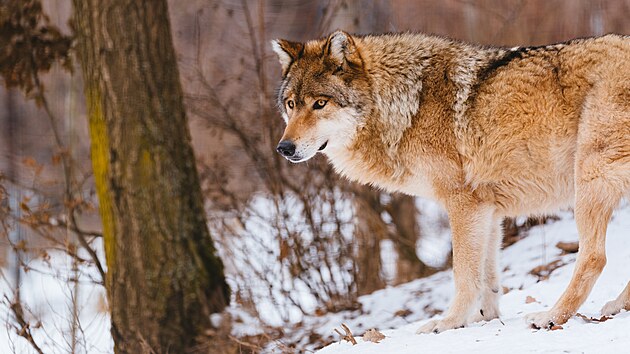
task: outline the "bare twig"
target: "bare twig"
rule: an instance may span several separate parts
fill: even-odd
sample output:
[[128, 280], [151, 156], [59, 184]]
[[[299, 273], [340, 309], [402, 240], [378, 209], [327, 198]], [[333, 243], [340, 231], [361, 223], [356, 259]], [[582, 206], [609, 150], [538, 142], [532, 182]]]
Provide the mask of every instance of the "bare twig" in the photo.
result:
[[15, 318], [15, 320], [18, 326], [15, 326], [16, 333], [20, 336], [26, 339], [31, 345], [36, 352], [40, 354], [44, 354], [43, 352], [34, 339], [32, 335], [31, 330], [30, 323], [25, 320], [23, 307], [20, 301], [10, 301], [8, 297], [5, 294], [5, 300], [10, 304], [10, 308]]
[[258, 345], [251, 343], [246, 342], [239, 339], [238, 338], [231, 335], [228, 335], [229, 339], [233, 341], [239, 345], [256, 350], [257, 351], [261, 351], [263, 348]]
[[341, 339], [349, 342], [353, 344], [351, 345], [355, 345], [358, 343], [357, 342], [349, 328], [345, 323], [342, 323], [341, 326], [345, 333], [341, 333], [338, 329], [335, 328], [334, 331], [341, 336]]

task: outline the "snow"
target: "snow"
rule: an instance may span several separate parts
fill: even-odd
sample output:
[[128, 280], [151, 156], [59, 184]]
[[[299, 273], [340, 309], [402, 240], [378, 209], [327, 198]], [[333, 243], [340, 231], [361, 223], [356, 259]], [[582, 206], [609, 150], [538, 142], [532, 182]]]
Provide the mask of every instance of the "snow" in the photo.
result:
[[[35, 326], [31, 328], [34, 339], [44, 353], [67, 353], [71, 351], [70, 339], [72, 312], [72, 296], [77, 293], [78, 315], [80, 325], [76, 352], [93, 354], [106, 353], [113, 353], [113, 343], [110, 333], [110, 317], [100, 301], [105, 302], [105, 288], [94, 283], [92, 279], [98, 279], [99, 275], [93, 267], [82, 265], [78, 267], [78, 288], [74, 289], [74, 282], [68, 281], [73, 275], [71, 259], [64, 253], [59, 251], [51, 251], [49, 261], [35, 258], [27, 262], [31, 270], [22, 274], [21, 290], [22, 300], [28, 321], [34, 324], [41, 320], [41, 326]], [[14, 322], [13, 317], [8, 307], [10, 299], [13, 295], [12, 289], [14, 281], [7, 270], [2, 269], [0, 279], [0, 293], [2, 297], [0, 304], [0, 319], [5, 327], [0, 329], [0, 353], [13, 353], [28, 354], [36, 352], [27, 341], [17, 335], [14, 328], [10, 324]], [[80, 256], [87, 257], [80, 249]], [[96, 248], [102, 250], [100, 243]]]
[[[263, 321], [283, 323], [299, 321], [300, 331], [287, 334], [287, 341], [309, 352], [313, 349], [308, 343], [311, 334], [316, 334], [333, 343], [318, 352], [323, 354], [358, 353], [398, 354], [432, 352], [446, 353], [541, 352], [627, 352], [630, 347], [630, 312], [624, 312], [605, 322], [593, 323], [574, 317], [558, 331], [534, 331], [523, 320], [525, 314], [549, 309], [564, 290], [571, 276], [576, 254], [563, 255], [555, 246], [559, 241], [577, 241], [577, 233], [572, 214], [567, 212], [560, 215], [561, 220], [532, 228], [528, 236], [502, 252], [502, 283], [509, 291], [501, 300], [502, 320], [471, 324], [466, 328], [448, 331], [437, 335], [416, 335], [415, 331], [427, 320], [440, 317], [447, 308], [454, 292], [451, 270], [394, 287], [390, 287], [359, 298], [361, 310], [327, 314], [323, 316], [297, 314], [282, 298], [289, 291], [307, 309], [312, 301], [308, 296], [307, 291], [279, 276], [272, 291], [264, 284], [249, 284], [259, 299], [267, 296], [268, 300], [257, 304]], [[23, 277], [23, 300], [43, 323], [42, 329], [33, 329], [34, 334], [46, 353], [68, 352], [70, 288], [67, 279], [72, 264], [64, 255], [51, 253], [51, 265], [34, 259], [31, 267], [53, 273], [31, 271]], [[630, 261], [630, 205], [626, 204], [615, 212], [609, 227], [607, 242], [608, 264], [586, 303], [578, 311], [585, 316], [598, 318], [601, 307], [620, 293], [630, 279], [626, 266]], [[281, 274], [281, 269], [274, 267], [278, 256], [277, 243], [273, 242], [274, 231], [268, 222], [269, 215], [276, 217], [268, 200], [258, 199], [254, 203], [260, 217], [246, 220], [243, 227], [251, 235], [257, 235], [257, 239], [238, 238], [228, 245], [237, 250], [248, 250], [254, 253], [233, 253], [226, 264], [234, 271], [246, 266], [263, 274]], [[109, 317], [106, 311], [98, 308], [97, 299], [104, 296], [103, 289], [89, 280], [98, 276], [93, 269], [82, 268], [79, 296], [81, 325], [84, 331], [78, 352], [93, 353], [113, 353], [113, 343], [109, 334]], [[448, 249], [448, 230], [436, 204], [418, 201], [423, 238], [418, 253], [425, 262], [440, 266]], [[257, 335], [267, 324], [233, 304], [228, 311], [234, 321], [232, 335]], [[8, 327], [0, 330], [0, 353], [30, 353], [34, 351]], [[391, 259], [394, 246], [388, 241], [382, 241], [382, 255], [385, 274], [392, 278], [395, 272], [395, 259]], [[552, 272], [549, 279], [541, 280], [529, 273], [534, 267], [558, 261], [565, 265]], [[334, 329], [340, 329], [345, 322], [357, 337], [358, 345], [340, 341]], [[375, 327], [387, 337], [379, 343], [365, 342], [358, 336]], [[11, 279], [3, 278], [0, 282], [0, 293], [10, 295]], [[0, 318], [9, 323], [10, 315], [4, 303], [0, 308]], [[238, 281], [249, 281], [253, 278], [237, 279], [232, 276], [229, 280], [235, 288]], [[298, 229], [301, 221], [290, 217], [291, 228]], [[334, 211], [348, 213], [349, 205], [343, 205]], [[277, 352], [274, 343], [270, 343], [267, 352]], [[535, 298], [537, 302], [525, 303], [528, 296]], [[221, 322], [220, 316], [214, 316], [213, 323]], [[241, 258], [256, 253], [246, 262]]]
[[[559, 221], [533, 228], [529, 232], [529, 236], [506, 249], [502, 252], [503, 286], [510, 290], [501, 299], [501, 319], [488, 322], [474, 323], [465, 328], [447, 331], [443, 333], [418, 335], [414, 332], [437, 312], [434, 318], [439, 318], [453, 296], [454, 290], [451, 271], [440, 272], [432, 276], [395, 287], [391, 287], [360, 298], [363, 309], [362, 313], [350, 312], [331, 314], [320, 320], [317, 332], [325, 336], [333, 336], [338, 341], [320, 350], [319, 354], [377, 354], [394, 353], [398, 354], [431, 352], [448, 353], [509, 353], [563, 352], [573, 353], [628, 352], [630, 345], [630, 312], [623, 312], [604, 322], [598, 323], [572, 317], [560, 331], [532, 330], [523, 319], [526, 314], [549, 309], [559, 297], [569, 282], [575, 263], [576, 254], [563, 255], [555, 246], [559, 241], [577, 241], [577, 230], [571, 213], [563, 213]], [[615, 212], [607, 232], [607, 265], [589, 297], [578, 312], [586, 316], [600, 318], [600, 308], [607, 302], [617, 297], [630, 279], [630, 275], [626, 267], [630, 262], [630, 205], [626, 204]], [[378, 328], [387, 337], [379, 343], [365, 342], [357, 335], [357, 346], [343, 341], [332, 330], [339, 327], [345, 322], [354, 333], [360, 335], [371, 328]], [[566, 264], [552, 272], [548, 279], [544, 280], [528, 273], [534, 268], [557, 260]], [[537, 302], [526, 303], [527, 296], [533, 297]], [[412, 311], [405, 318], [400, 311]]]

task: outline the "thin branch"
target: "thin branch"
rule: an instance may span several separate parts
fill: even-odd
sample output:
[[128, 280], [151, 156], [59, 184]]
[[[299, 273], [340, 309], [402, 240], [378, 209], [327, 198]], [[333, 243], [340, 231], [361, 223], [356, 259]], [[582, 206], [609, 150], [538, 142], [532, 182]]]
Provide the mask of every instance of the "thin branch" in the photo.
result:
[[16, 333], [20, 336], [26, 339], [31, 345], [36, 352], [40, 354], [44, 354], [44, 353], [35, 341], [33, 337], [31, 332], [30, 323], [24, 319], [24, 311], [20, 301], [10, 301], [8, 297], [5, 294], [5, 300], [10, 304], [10, 308], [12, 312], [19, 327], [15, 326]]
[[[77, 225], [75, 212], [76, 208], [73, 203], [69, 203], [74, 199], [74, 194], [72, 188], [72, 183], [71, 158], [61, 139], [61, 135], [56, 124], [57, 120], [49, 105], [44, 92], [43, 86], [35, 69], [33, 72], [33, 78], [37, 92], [36, 96], [46, 113], [48, 118], [57, 148], [60, 152], [62, 167], [64, 172], [65, 196], [66, 205], [71, 204], [69, 210], [70, 229], [73, 230], [81, 246], [84, 247], [94, 262], [102, 278], [102, 283], [105, 284], [106, 280], [105, 272], [101, 262], [96, 253], [90, 246], [86, 239], [85, 235]], [[31, 62], [34, 68], [35, 58], [31, 54]]]
[[[99, 260], [98, 256], [94, 250], [89, 244], [86, 239], [84, 234], [80, 233], [76, 233], [78, 240], [81, 245], [88, 253], [94, 262], [102, 278], [103, 286], [106, 282], [106, 275], [103, 267]], [[74, 212], [71, 212], [69, 216], [71, 221], [71, 225], [77, 230], [81, 230], [76, 226], [77, 224]]]

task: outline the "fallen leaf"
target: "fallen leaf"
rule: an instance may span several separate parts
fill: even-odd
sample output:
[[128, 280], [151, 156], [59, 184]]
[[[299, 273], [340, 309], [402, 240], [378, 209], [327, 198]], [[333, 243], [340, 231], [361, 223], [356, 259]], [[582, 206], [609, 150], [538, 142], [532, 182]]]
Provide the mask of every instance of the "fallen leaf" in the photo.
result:
[[534, 303], [538, 303], [538, 301], [533, 297], [528, 295], [525, 300], [526, 305], [527, 304]]
[[601, 316], [600, 318], [588, 317], [582, 314], [578, 313], [576, 313], [576, 317], [578, 317], [582, 319], [587, 322], [592, 323], [597, 323], [604, 322], [612, 318], [613, 317], [607, 316]]
[[427, 304], [423, 309], [424, 312], [427, 316], [432, 317], [439, 314], [443, 313], [443, 310], [438, 309], [434, 308], [429, 304]]
[[565, 253], [577, 253], [578, 251], [579, 246], [578, 242], [557, 242], [556, 247], [563, 251]]
[[382, 334], [382, 333], [375, 329], [369, 329], [363, 336], [363, 340], [367, 342], [367, 341], [371, 342], [378, 343], [382, 340], [385, 339], [385, 335]]
[[549, 329], [553, 331], [558, 330], [563, 330], [563, 327], [560, 325], [554, 325]]
[[540, 280], [544, 280], [548, 279], [551, 273], [555, 270], [561, 267], [566, 264], [560, 259], [553, 261], [545, 265], [541, 265], [534, 268], [530, 271], [530, 274], [537, 276]]
[[592, 322], [592, 318], [590, 318], [580, 313], [576, 313], [576, 317], [580, 318], [588, 322]]
[[407, 309], [403, 309], [395, 312], [394, 315], [396, 317], [405, 317], [413, 313], [411, 310]]

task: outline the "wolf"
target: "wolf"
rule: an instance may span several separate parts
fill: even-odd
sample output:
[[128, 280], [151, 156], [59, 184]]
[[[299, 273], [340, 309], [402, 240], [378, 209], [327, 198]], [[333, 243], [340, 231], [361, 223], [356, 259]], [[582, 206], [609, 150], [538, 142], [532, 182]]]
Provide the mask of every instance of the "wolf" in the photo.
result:
[[[289, 161], [296, 163], [308, 160], [319, 152], [327, 156], [337, 172], [351, 180], [383, 189], [436, 200], [447, 210], [452, 233], [455, 296], [443, 319], [428, 321], [417, 333], [438, 333], [474, 322], [498, 318], [501, 289], [497, 261], [502, 235], [501, 222], [506, 217], [550, 214], [562, 209], [573, 208], [579, 234], [579, 251], [572, 279], [556, 304], [548, 311], [527, 315], [526, 320], [538, 329], [562, 324], [572, 317], [587, 297], [606, 263], [605, 240], [607, 225], [614, 209], [630, 191], [630, 37], [612, 34], [596, 38], [577, 39], [558, 44], [534, 47], [485, 47], [440, 37], [414, 33], [371, 35], [352, 35], [343, 31], [337, 31], [324, 38], [303, 43], [276, 39], [271, 44], [281, 63], [282, 76], [277, 105], [287, 126], [276, 150]], [[602, 314], [611, 315], [630, 308], [630, 286], [629, 282], [619, 297], [603, 306]]]

